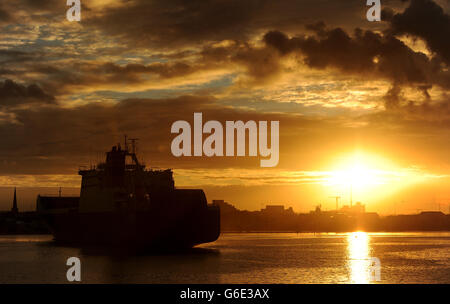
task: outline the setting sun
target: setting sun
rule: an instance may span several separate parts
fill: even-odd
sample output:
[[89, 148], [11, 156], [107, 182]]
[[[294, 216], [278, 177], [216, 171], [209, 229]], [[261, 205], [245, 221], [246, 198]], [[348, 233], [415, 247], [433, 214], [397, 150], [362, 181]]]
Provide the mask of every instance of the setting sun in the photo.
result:
[[428, 179], [434, 177], [416, 168], [403, 168], [388, 159], [362, 151], [357, 151], [350, 154], [340, 157], [334, 166], [329, 166], [332, 168], [327, 175], [328, 177], [324, 179], [323, 184], [327, 193], [332, 196], [339, 195], [343, 203], [354, 201], [361, 201], [367, 203], [372, 203], [389, 196], [398, 191], [414, 184]]
[[328, 185], [351, 188], [356, 191], [368, 190], [374, 186], [382, 184], [386, 182], [386, 178], [382, 178], [386, 175], [386, 171], [383, 172], [380, 165], [372, 158], [364, 154], [355, 154], [346, 158], [330, 172], [330, 177], [327, 181]]

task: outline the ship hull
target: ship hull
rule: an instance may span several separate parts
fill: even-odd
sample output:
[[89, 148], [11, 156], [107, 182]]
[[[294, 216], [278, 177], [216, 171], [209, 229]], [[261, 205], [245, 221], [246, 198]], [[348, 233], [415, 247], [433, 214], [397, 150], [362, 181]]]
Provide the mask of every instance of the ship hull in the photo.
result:
[[171, 212], [159, 211], [155, 210], [134, 212], [124, 211], [119, 212], [85, 213], [74, 212], [46, 214], [44, 218], [53, 233], [55, 241], [62, 243], [84, 246], [108, 246], [126, 248], [151, 249], [168, 249], [189, 248], [199, 244], [216, 241], [220, 234], [220, 212], [218, 207], [210, 206], [192, 214], [185, 216]]

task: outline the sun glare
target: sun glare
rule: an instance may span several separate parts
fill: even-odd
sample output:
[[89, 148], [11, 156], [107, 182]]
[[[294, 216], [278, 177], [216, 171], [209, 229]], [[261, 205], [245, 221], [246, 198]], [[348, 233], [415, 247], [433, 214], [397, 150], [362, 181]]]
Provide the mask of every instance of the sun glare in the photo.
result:
[[339, 185], [352, 187], [356, 190], [362, 190], [367, 188], [371, 186], [383, 183], [382, 179], [377, 171], [365, 165], [361, 164], [355, 164], [350, 167], [344, 170], [332, 171], [329, 182], [334, 185]]
[[385, 183], [387, 181], [382, 177], [385, 175], [381, 166], [378, 160], [365, 154], [355, 153], [354, 155], [344, 158], [330, 173], [329, 179], [327, 180], [327, 184], [333, 186], [338, 186], [351, 188], [355, 191], [359, 191], [366, 190], [374, 186]]
[[348, 248], [347, 246], [348, 254], [348, 266], [350, 274], [350, 282], [360, 284], [366, 284], [370, 282], [370, 247], [369, 249], [370, 238], [368, 234], [363, 232], [355, 232], [348, 234], [347, 238]]
[[411, 172], [398, 167], [390, 160], [374, 155], [358, 151], [339, 158], [335, 165], [331, 167], [332, 169], [327, 172], [327, 177], [324, 181], [323, 185], [328, 194], [334, 196], [339, 195], [343, 203], [354, 201], [373, 202], [381, 198], [386, 197], [397, 191], [401, 188], [411, 184], [415, 179]]

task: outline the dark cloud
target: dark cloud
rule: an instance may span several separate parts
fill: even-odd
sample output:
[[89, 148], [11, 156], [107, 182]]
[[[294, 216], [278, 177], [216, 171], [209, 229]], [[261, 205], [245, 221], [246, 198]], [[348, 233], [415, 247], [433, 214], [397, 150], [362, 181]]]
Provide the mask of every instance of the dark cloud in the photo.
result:
[[11, 21], [13, 19], [11, 15], [5, 10], [0, 7], [0, 24], [3, 23], [5, 23]]
[[0, 76], [12, 75], [16, 74], [16, 72], [12, 70], [1, 68], [0, 69]]
[[28, 7], [32, 8], [36, 10], [48, 10], [57, 7], [61, 6], [61, 2], [65, 3], [67, 1], [51, 0], [21, 0], [26, 7]]
[[249, 84], [259, 84], [270, 80], [274, 80], [279, 74], [281, 70], [280, 58], [279, 54], [272, 49], [264, 47], [256, 47], [244, 42], [235, 41], [226, 46], [205, 46], [201, 51], [198, 61], [206, 64], [207, 65], [214, 65], [218, 68], [230, 67], [234, 68], [238, 67], [243, 68], [244, 74], [250, 82]]
[[[30, 18], [31, 16], [31, 21], [38, 21], [49, 22], [50, 20], [55, 21], [65, 17], [64, 15], [67, 8], [66, 1], [54, 0], [18, 0], [14, 1], [0, 1], [0, 25], [4, 25], [7, 26], [16, 23], [25, 24], [29, 21], [23, 17], [25, 11]], [[5, 31], [4, 27], [1, 31]]]
[[419, 85], [430, 82], [429, 76], [432, 72], [431, 62], [425, 54], [413, 51], [401, 41], [390, 35], [386, 36], [370, 31], [356, 30], [352, 37], [340, 28], [326, 30], [322, 24], [311, 26], [316, 32], [316, 36], [298, 36], [290, 38], [285, 34], [277, 31], [267, 32], [263, 38], [266, 44], [275, 48], [284, 55], [294, 52], [298, 52], [304, 56], [305, 63], [310, 67], [319, 69], [336, 68], [347, 73], [363, 75], [370, 78], [377, 77], [388, 79], [396, 83], [412, 85]]
[[[449, 108], [449, 99], [447, 95], [436, 101], [431, 101], [429, 90], [436, 85], [446, 90], [450, 87], [450, 77], [448, 69], [448, 57], [450, 53], [449, 33], [450, 27], [449, 18], [438, 5], [431, 1], [425, 0], [412, 1], [410, 6], [402, 13], [396, 14], [391, 10], [385, 10], [383, 16], [392, 23], [392, 28], [383, 33], [357, 29], [352, 36], [341, 28], [328, 29], [324, 22], [319, 22], [305, 27], [316, 35], [299, 35], [290, 37], [285, 33], [278, 31], [271, 31], [265, 34], [263, 39], [266, 45], [274, 48], [283, 56], [293, 53], [297, 53], [302, 56], [305, 63], [312, 68], [320, 69], [333, 68], [345, 73], [353, 75], [359, 75], [368, 79], [384, 78], [392, 82], [392, 87], [386, 94], [384, 101], [385, 109], [415, 120], [421, 118], [436, 121], [448, 121], [450, 115]], [[396, 36], [407, 33], [423, 38], [431, 50], [439, 55], [430, 58], [423, 53], [414, 51]], [[403, 97], [402, 91], [405, 86], [413, 87], [422, 92], [423, 100], [416, 101], [408, 100]], [[423, 20], [431, 20], [424, 24]]]
[[46, 90], [55, 94], [62, 94], [70, 92], [74, 92], [82, 87], [94, 87], [98, 85], [138, 85], [146, 81], [150, 78], [156, 82], [166, 79], [186, 77], [197, 72], [211, 70], [218, 66], [214, 63], [209, 63], [198, 61], [191, 62], [179, 61], [165, 62], [167, 63], [137, 64], [137, 63], [121, 65], [111, 62], [77, 62], [73, 64], [62, 67], [54, 64], [36, 64], [28, 65], [28, 70], [38, 73], [42, 76], [40, 82]]
[[256, 0], [244, 1], [225, 1], [221, 0], [193, 1], [172, 0], [159, 2], [138, 0], [117, 8], [106, 9], [101, 15], [90, 18], [86, 23], [99, 27], [105, 32], [119, 37], [127, 41], [132, 40], [139, 46], [171, 47], [179, 45], [191, 44], [201, 41], [209, 41], [227, 39], [237, 39], [246, 37], [248, 25], [252, 15], [265, 1]]
[[236, 0], [217, 0], [185, 1], [181, 0], [155, 1], [137, 0], [118, 7], [105, 7], [102, 13], [86, 17], [85, 24], [98, 28], [108, 35], [118, 38], [124, 41], [133, 42], [133, 46], [138, 47], [168, 48], [197, 45], [213, 41], [234, 40], [247, 41], [257, 34], [271, 28], [293, 32], [298, 31], [301, 25], [310, 23], [318, 19], [327, 20], [329, 24], [360, 24], [364, 22], [366, 6], [358, 0], [337, 1], [311, 0], [298, 1], [294, 0], [281, 1], [253, 0], [244, 1]]
[[412, 0], [410, 5], [404, 12], [393, 15], [387, 15], [391, 25], [391, 31], [393, 34], [400, 35], [407, 34], [419, 37], [425, 40], [430, 50], [441, 56], [448, 65], [450, 62], [450, 15], [446, 14], [441, 6], [430, 0]]
[[396, 85], [390, 88], [384, 98], [386, 110], [390, 113], [395, 113], [408, 120], [413, 121], [429, 121], [434, 122], [439, 126], [445, 129], [450, 128], [450, 96], [444, 96], [442, 100], [432, 101], [428, 92], [429, 86], [424, 86], [418, 89], [423, 92], [424, 98], [423, 100], [410, 100], [405, 97], [400, 86]]
[[9, 79], [5, 79], [7, 80], [0, 82], [0, 106], [13, 106], [21, 104], [38, 103], [42, 103], [51, 104], [56, 102], [54, 96], [48, 94], [42, 90], [39, 86], [35, 84], [25, 85], [19, 84]]
[[[254, 47], [247, 43], [233, 42], [226, 46], [220, 46], [206, 45], [196, 53], [190, 53], [187, 59], [182, 55], [165, 62], [158, 62], [147, 64], [138, 63], [120, 64], [114, 62], [78, 61], [63, 66], [51, 62], [43, 63], [35, 63], [35, 59], [23, 63], [22, 68], [27, 70], [33, 75], [39, 75], [39, 82], [46, 91], [56, 95], [69, 93], [84, 87], [94, 87], [98, 85], [138, 85], [150, 80], [155, 83], [169, 79], [181, 79], [201, 73], [210, 71], [227, 70], [231, 72], [238, 68], [254, 83], [258, 83], [273, 79], [280, 73], [281, 67], [278, 53], [271, 48], [261, 47]], [[6, 69], [0, 71], [6, 75], [15, 71]], [[13, 56], [25, 56], [20, 51]]]
[[26, 52], [20, 50], [10, 49], [0, 49], [0, 64], [5, 65], [3, 64], [14, 63], [22, 63], [36, 58], [36, 54], [30, 54]]
[[125, 77], [133, 77], [140, 74], [155, 74], [162, 78], [170, 78], [184, 76], [191, 74], [197, 70], [202, 69], [199, 67], [195, 67], [185, 62], [172, 62], [168, 63], [156, 63], [148, 65], [138, 64], [129, 64], [122, 66], [112, 63], [106, 63], [96, 68], [94, 70], [102, 75], [111, 75], [113, 79], [115, 76], [127, 78]]

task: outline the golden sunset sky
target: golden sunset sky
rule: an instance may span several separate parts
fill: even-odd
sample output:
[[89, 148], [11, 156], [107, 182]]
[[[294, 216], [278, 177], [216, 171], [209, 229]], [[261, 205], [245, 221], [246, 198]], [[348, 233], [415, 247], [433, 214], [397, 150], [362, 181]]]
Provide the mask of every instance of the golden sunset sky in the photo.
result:
[[[209, 200], [224, 199], [241, 209], [257, 210], [267, 204], [278, 203], [293, 207], [295, 211], [307, 212], [320, 203], [325, 210], [335, 208], [334, 196], [342, 196], [342, 204], [348, 204], [351, 190], [354, 202], [360, 201], [367, 205], [367, 210], [382, 213], [415, 213], [418, 209], [449, 211], [450, 197], [450, 0], [382, 0], [382, 22], [367, 22], [365, 0], [334, 1], [330, 0], [243, 1], [225, 0], [200, 1], [82, 0], [81, 22], [66, 21], [66, 0], [19, 0], [0, 2], [0, 183], [1, 209], [9, 208], [13, 186], [23, 193], [23, 205], [32, 208], [34, 197], [41, 189], [56, 192], [55, 187], [74, 188], [79, 187], [78, 167], [100, 160], [111, 146], [122, 141], [123, 134], [139, 138], [139, 155], [149, 167], [174, 168], [176, 186], [203, 188]], [[274, 168], [259, 168], [260, 157], [174, 157], [170, 152], [172, 123], [178, 120], [193, 122], [193, 112], [203, 112], [203, 120], [280, 121], [280, 153], [278, 166]]]

